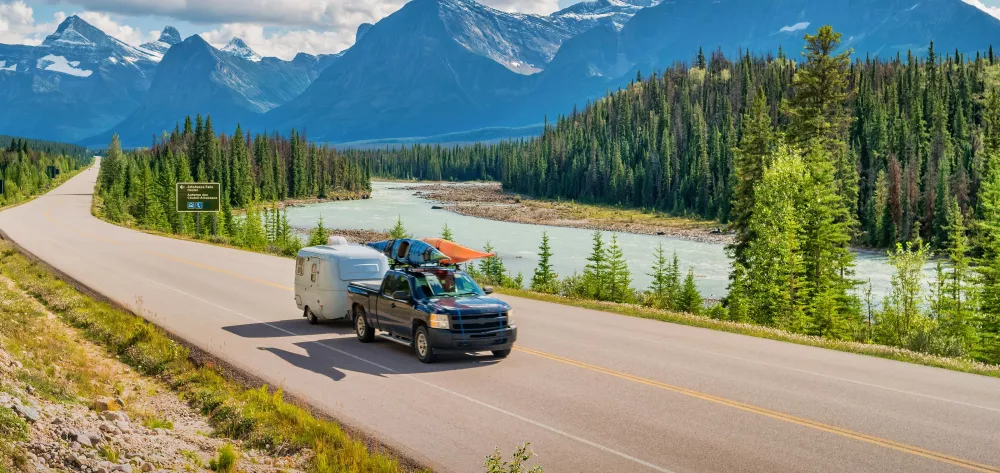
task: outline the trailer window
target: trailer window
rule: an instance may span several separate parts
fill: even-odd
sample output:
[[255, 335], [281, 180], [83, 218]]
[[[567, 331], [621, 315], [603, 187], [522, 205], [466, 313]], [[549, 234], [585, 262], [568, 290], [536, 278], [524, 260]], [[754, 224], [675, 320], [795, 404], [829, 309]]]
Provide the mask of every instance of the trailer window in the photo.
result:
[[305, 258], [299, 256], [296, 260], [296, 274], [300, 276], [304, 274], [304, 264]]
[[311, 269], [311, 279], [312, 283], [317, 281], [318, 269], [318, 265], [315, 263], [313, 263]]

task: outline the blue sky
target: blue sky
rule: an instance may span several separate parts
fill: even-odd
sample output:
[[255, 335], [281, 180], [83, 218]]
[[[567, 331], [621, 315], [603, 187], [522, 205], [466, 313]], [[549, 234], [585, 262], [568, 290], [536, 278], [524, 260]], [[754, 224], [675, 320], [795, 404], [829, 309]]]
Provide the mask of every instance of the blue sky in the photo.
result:
[[[68, 15], [77, 14], [107, 33], [134, 45], [155, 39], [165, 25], [175, 26], [184, 37], [199, 33], [212, 44], [221, 46], [237, 35], [260, 54], [291, 58], [298, 52], [319, 53], [335, 53], [351, 45], [358, 25], [364, 22], [375, 22], [400, 8], [408, 0], [0, 0], [0, 43], [37, 44]], [[480, 2], [505, 11], [546, 14], [581, 0], [479, 0]], [[953, 0], [970, 3], [1000, 18], [1000, 0]]]

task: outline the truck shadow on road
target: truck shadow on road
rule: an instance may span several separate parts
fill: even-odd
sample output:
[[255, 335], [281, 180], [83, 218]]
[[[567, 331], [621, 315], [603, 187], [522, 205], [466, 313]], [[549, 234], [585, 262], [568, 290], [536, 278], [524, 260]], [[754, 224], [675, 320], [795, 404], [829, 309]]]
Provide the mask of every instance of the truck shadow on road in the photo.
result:
[[355, 338], [353, 330], [349, 323], [333, 323], [315, 326], [306, 325], [303, 320], [287, 320], [275, 322], [250, 324], [224, 327], [226, 331], [245, 338], [283, 338], [334, 333], [337, 337], [313, 341], [303, 341], [295, 343], [296, 351], [288, 351], [290, 347], [262, 346], [257, 349], [272, 353], [293, 366], [319, 374], [335, 381], [345, 379], [347, 371], [380, 377], [391, 375], [429, 373], [487, 367], [500, 361], [487, 355], [458, 355], [441, 357], [437, 363], [428, 365], [418, 361], [411, 348], [383, 340], [370, 344], [362, 344]]

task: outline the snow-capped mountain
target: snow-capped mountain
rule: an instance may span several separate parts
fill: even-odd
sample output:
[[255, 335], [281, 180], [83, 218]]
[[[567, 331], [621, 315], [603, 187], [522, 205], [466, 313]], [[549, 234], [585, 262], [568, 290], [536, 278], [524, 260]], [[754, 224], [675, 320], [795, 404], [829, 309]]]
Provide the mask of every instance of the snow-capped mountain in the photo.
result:
[[211, 115], [214, 129], [231, 133], [238, 123], [248, 124], [257, 116], [300, 95], [327, 65], [337, 60], [336, 56], [316, 56], [300, 53], [291, 62], [272, 57], [261, 58], [240, 39], [234, 38], [224, 49], [216, 49], [197, 34], [171, 47], [163, 57], [145, 99], [127, 118], [82, 141], [87, 145], [99, 146], [108, 142], [113, 133], [118, 133], [123, 144], [135, 146], [148, 145], [152, 137], [173, 129], [177, 122], [187, 116], [196, 114]]
[[657, 5], [662, 0], [591, 0], [574, 4], [560, 11], [553, 13], [550, 17], [560, 23], [578, 32], [582, 32], [596, 25], [604, 20], [609, 20], [614, 27], [619, 30], [641, 9]]
[[235, 37], [225, 46], [220, 50], [223, 52], [228, 53], [236, 57], [248, 60], [254, 62], [260, 62], [262, 58], [248, 46], [245, 43], [241, 38]]
[[177, 29], [171, 26], [167, 26], [163, 30], [157, 41], [145, 43], [139, 46], [140, 48], [157, 53], [161, 56], [166, 53], [169, 48], [176, 44], [180, 43], [182, 39]]
[[76, 16], [70, 16], [38, 46], [0, 45], [0, 111], [0, 133], [70, 141], [74, 141], [106, 128], [126, 117], [141, 101], [153, 78], [159, 57], [158, 53], [126, 44], [108, 35]]

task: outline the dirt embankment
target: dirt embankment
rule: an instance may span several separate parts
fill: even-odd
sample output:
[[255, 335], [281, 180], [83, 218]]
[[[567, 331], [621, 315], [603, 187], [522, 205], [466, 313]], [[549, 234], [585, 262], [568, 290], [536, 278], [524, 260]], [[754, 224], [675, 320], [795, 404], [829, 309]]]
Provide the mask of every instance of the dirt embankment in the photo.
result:
[[397, 188], [415, 191], [415, 195], [441, 204], [441, 209], [469, 216], [509, 222], [567, 227], [614, 232], [667, 236], [708, 243], [726, 244], [732, 241], [732, 235], [725, 233], [717, 222], [697, 220], [610, 206], [590, 205], [571, 202], [535, 200], [503, 191], [499, 183], [438, 183], [429, 185], [411, 186], [401, 185]]

